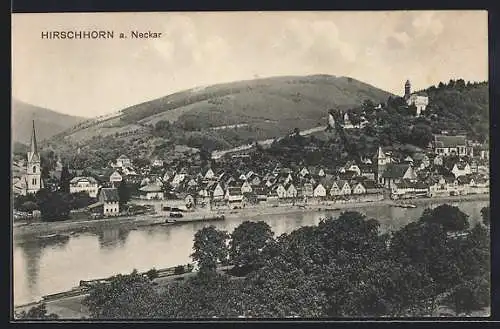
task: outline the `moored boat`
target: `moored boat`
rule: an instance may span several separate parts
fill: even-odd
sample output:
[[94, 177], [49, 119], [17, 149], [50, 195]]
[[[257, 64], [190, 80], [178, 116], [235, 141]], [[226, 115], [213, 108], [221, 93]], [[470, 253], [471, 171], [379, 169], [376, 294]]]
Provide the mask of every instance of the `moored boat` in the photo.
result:
[[397, 203], [399, 204], [395, 204], [394, 206], [402, 208], [416, 208], [417, 206], [413, 204], [405, 203]]

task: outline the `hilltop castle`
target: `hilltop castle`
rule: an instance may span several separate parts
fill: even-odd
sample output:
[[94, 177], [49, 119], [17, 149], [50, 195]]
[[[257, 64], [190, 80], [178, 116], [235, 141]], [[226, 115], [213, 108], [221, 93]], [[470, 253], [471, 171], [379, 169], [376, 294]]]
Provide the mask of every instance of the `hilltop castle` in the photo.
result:
[[404, 98], [407, 103], [407, 105], [413, 105], [415, 106], [417, 110], [416, 115], [418, 117], [420, 116], [421, 112], [425, 111], [428, 104], [429, 100], [428, 96], [423, 93], [411, 93], [411, 84], [409, 80], [407, 80], [404, 86]]

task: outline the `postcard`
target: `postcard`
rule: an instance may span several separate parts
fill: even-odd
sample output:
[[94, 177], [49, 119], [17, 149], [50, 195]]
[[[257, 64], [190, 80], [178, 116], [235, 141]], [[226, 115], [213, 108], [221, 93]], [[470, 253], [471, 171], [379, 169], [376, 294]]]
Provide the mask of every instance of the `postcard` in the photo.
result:
[[13, 320], [132, 320], [341, 319], [490, 317], [490, 274], [488, 16], [487, 11], [166, 12], [12, 14], [12, 271]]

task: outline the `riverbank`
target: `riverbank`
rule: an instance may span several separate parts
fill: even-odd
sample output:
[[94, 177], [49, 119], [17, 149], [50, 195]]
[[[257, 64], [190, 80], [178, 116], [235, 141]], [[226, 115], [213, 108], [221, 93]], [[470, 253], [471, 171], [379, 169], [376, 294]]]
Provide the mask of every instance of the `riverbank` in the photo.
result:
[[[349, 209], [356, 209], [376, 206], [391, 205], [396, 205], [403, 202], [418, 205], [436, 203], [458, 202], [465, 201], [486, 201], [490, 199], [489, 194], [474, 194], [476, 195], [456, 196], [412, 199], [401, 201], [397, 201], [386, 199], [377, 201], [353, 202], [343, 201], [345, 202], [327, 202], [313, 203], [301, 206], [289, 204], [275, 206], [263, 205], [234, 210], [225, 209], [210, 211], [197, 211], [189, 213], [185, 213], [183, 218], [178, 220], [179, 224], [190, 222], [206, 217], [207, 218], [223, 215], [226, 219], [246, 217], [249, 218], [266, 215], [288, 214], [323, 211], [337, 211]], [[18, 225], [14, 224], [13, 231], [14, 239], [29, 239], [38, 236], [49, 234], [82, 233], [109, 227], [121, 227], [125, 229], [132, 229], [164, 223], [166, 218], [168, 218], [168, 211], [162, 214], [119, 217], [109, 218], [94, 220], [72, 220], [60, 222], [40, 222], [23, 225]]]

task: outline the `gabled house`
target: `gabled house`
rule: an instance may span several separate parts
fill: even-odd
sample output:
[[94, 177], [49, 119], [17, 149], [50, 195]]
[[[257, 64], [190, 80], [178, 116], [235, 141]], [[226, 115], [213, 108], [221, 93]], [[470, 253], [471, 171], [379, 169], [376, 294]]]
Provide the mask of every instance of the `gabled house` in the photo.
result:
[[250, 193], [252, 192], [252, 188], [249, 182], [248, 181], [244, 181], [242, 185], [241, 186], [241, 193], [243, 194]]
[[336, 183], [340, 190], [340, 195], [348, 195], [352, 194], [352, 190], [350, 185], [348, 181], [346, 180], [338, 180]]
[[310, 174], [310, 173], [307, 167], [304, 167], [300, 170], [299, 175], [302, 177], [304, 177]]
[[132, 164], [131, 159], [124, 155], [122, 155], [116, 159], [116, 165], [123, 168], [124, 167], [131, 166]]
[[122, 175], [117, 171], [114, 171], [109, 177], [109, 182], [114, 185], [120, 183], [123, 179]]
[[71, 193], [85, 192], [86, 193], [92, 198], [96, 198], [98, 193], [98, 183], [96, 179], [92, 177], [84, 177], [78, 176], [71, 179], [69, 184], [70, 192]]
[[402, 180], [405, 179], [413, 180], [417, 178], [416, 174], [411, 165], [407, 164], [396, 164], [392, 163], [388, 164], [382, 176], [384, 187], [391, 188], [393, 184]]
[[163, 200], [164, 198], [164, 193], [161, 186], [156, 184], [149, 184], [145, 186], [144, 186], [139, 189], [139, 195], [141, 199], [152, 200]]
[[471, 174], [471, 168], [469, 164], [465, 162], [458, 162], [460, 163], [455, 163], [451, 171], [454, 175], [457, 179], [457, 177]]
[[286, 197], [289, 198], [296, 198], [298, 194], [297, 191], [297, 190], [293, 183], [290, 183], [284, 186], [286, 190]]
[[203, 176], [203, 178], [207, 180], [211, 180], [215, 178], [215, 174], [213, 170], [210, 168], [209, 167]]
[[[217, 183], [212, 186], [211, 193], [213, 199], [216, 200], [220, 200], [224, 198], [225, 194], [224, 188], [223, 187], [221, 183]], [[241, 193], [241, 190], [240, 191]]]
[[327, 196], [327, 191], [325, 186], [320, 182], [316, 185], [316, 186], [313, 191], [313, 195], [314, 197], [323, 198]]
[[305, 197], [313, 197], [314, 195], [314, 191], [313, 184], [309, 183], [304, 183], [302, 187], [302, 195]]
[[362, 194], [366, 194], [366, 188], [365, 188], [363, 183], [361, 182], [354, 182], [350, 185], [352, 193], [357, 195]]
[[276, 185], [272, 187], [272, 192], [274, 192], [276, 194], [278, 198], [283, 199], [287, 197], [287, 192], [283, 184], [276, 184]]
[[467, 141], [466, 136], [462, 135], [435, 135], [433, 144], [434, 148], [434, 151], [436, 154], [447, 155], [455, 154], [459, 156], [463, 156], [467, 155]]
[[119, 213], [119, 199], [118, 190], [115, 188], [101, 188], [98, 194], [98, 198], [99, 202], [98, 203], [102, 204], [103, 208], [102, 208], [104, 216], [117, 216]]

